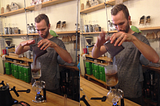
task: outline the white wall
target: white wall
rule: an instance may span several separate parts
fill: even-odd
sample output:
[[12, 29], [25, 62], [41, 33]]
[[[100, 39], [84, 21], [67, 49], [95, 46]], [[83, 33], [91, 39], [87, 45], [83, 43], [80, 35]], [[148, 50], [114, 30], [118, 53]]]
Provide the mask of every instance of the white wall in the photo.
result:
[[[160, 4], [160, 0], [129, 0], [123, 3], [128, 7], [130, 13], [132, 24], [133, 25], [139, 27], [137, 28], [148, 27], [153, 27], [160, 26], [160, 21], [159, 14], [160, 10], [159, 8]], [[97, 11], [82, 15], [81, 16], [82, 24], [84, 24], [80, 27], [84, 30], [84, 25], [87, 24], [96, 24], [98, 23], [103, 29], [103, 30], [107, 31], [107, 23], [106, 18], [108, 17], [109, 20], [111, 20], [111, 16], [110, 12], [112, 7], [108, 7], [106, 12], [105, 8]], [[151, 23], [148, 25], [139, 25], [140, 17], [142, 17], [144, 14], [147, 17], [149, 14], [151, 17]], [[153, 41], [155, 42], [150, 42], [151, 46], [156, 50], [156, 48], [158, 48], [160, 49], [159, 43], [160, 41]], [[81, 0], [81, 3], [84, 3], [84, 8], [86, 8], [86, 1], [88, 0]], [[144, 31], [141, 33], [145, 35], [148, 33], [146, 32], [151, 32], [153, 31]], [[94, 35], [94, 44], [96, 41], [96, 36], [98, 36], [98, 34], [96, 35]], [[81, 73], [84, 73], [84, 67], [82, 66], [81, 65], [82, 69], [83, 69]], [[79, 49], [82, 50], [79, 52], [83, 53], [83, 48]], [[155, 32], [159, 31], [160, 29], [158, 30], [152, 30]], [[101, 0], [101, 2], [105, 1], [105, 0]], [[82, 60], [81, 63], [82, 64], [84, 64]], [[107, 17], [106, 15], [107, 12]], [[107, 1], [109, 0], [106, 0]]]

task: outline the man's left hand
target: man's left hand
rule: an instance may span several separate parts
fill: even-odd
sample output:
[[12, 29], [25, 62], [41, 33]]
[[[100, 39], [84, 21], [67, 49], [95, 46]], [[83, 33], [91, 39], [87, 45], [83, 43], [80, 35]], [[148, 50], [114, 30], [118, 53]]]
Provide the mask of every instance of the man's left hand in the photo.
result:
[[[116, 32], [118, 33], [114, 33], [111, 37], [110, 39], [112, 44], [113, 43], [115, 39], [116, 41], [114, 45], [114, 46], [118, 46], [117, 45], [119, 46], [122, 45], [123, 42], [132, 42], [133, 41], [133, 37], [135, 37], [131, 34], [130, 34], [123, 32]], [[117, 41], [116, 39], [117, 37]]]
[[57, 44], [47, 39], [43, 39], [38, 42], [38, 47], [42, 47], [39, 49], [44, 50], [45, 50], [49, 47], [53, 48], [57, 46]]

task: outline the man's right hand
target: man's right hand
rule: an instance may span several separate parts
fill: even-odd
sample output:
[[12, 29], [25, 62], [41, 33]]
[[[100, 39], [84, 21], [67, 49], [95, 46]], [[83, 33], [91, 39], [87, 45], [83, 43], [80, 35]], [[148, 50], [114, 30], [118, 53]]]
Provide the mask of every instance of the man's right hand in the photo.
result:
[[23, 46], [28, 46], [35, 43], [35, 40], [26, 40], [28, 41], [24, 41], [20, 43], [21, 45], [21, 46], [25, 47]]
[[97, 58], [106, 52], [108, 51], [106, 49], [105, 46], [103, 46], [104, 43], [109, 40], [110, 37], [108, 36], [106, 40], [105, 37], [105, 33], [103, 30], [101, 34], [100, 32], [100, 34], [97, 38], [97, 41], [95, 45], [92, 50], [92, 56], [93, 58]]
[[29, 40], [25, 41], [22, 41], [17, 47], [15, 51], [15, 53], [19, 55], [20, 54], [25, 52], [30, 49], [30, 45], [35, 43], [35, 40]]
[[107, 41], [109, 40], [109, 35], [106, 40], [105, 38], [105, 32], [103, 30], [101, 34], [100, 32], [100, 34], [97, 38], [96, 46], [99, 48]]

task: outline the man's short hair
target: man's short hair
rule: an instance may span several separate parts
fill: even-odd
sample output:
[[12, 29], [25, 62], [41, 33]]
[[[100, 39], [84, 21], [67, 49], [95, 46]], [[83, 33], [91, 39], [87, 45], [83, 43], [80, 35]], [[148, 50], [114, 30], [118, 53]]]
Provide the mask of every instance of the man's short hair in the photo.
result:
[[38, 23], [44, 19], [46, 23], [46, 24], [48, 27], [50, 23], [49, 20], [48, 16], [45, 14], [40, 14], [35, 18], [35, 22]]
[[118, 4], [114, 6], [111, 10], [111, 15], [118, 15], [116, 14], [120, 11], [124, 11], [123, 12], [127, 20], [129, 16], [129, 12], [127, 7], [123, 4]]

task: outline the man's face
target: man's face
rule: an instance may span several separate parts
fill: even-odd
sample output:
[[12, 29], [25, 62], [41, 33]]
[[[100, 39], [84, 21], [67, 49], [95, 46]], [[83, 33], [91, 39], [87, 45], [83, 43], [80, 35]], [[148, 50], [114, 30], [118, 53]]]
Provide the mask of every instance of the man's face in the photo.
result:
[[49, 26], [47, 26], [45, 20], [41, 20], [39, 23], [35, 23], [36, 28], [39, 35], [43, 38], [47, 38], [49, 33]]
[[124, 14], [123, 11], [120, 11], [116, 14], [118, 15], [112, 15], [112, 19], [113, 23], [118, 31], [122, 31], [126, 33], [128, 33], [129, 29], [129, 19], [126, 19]]

